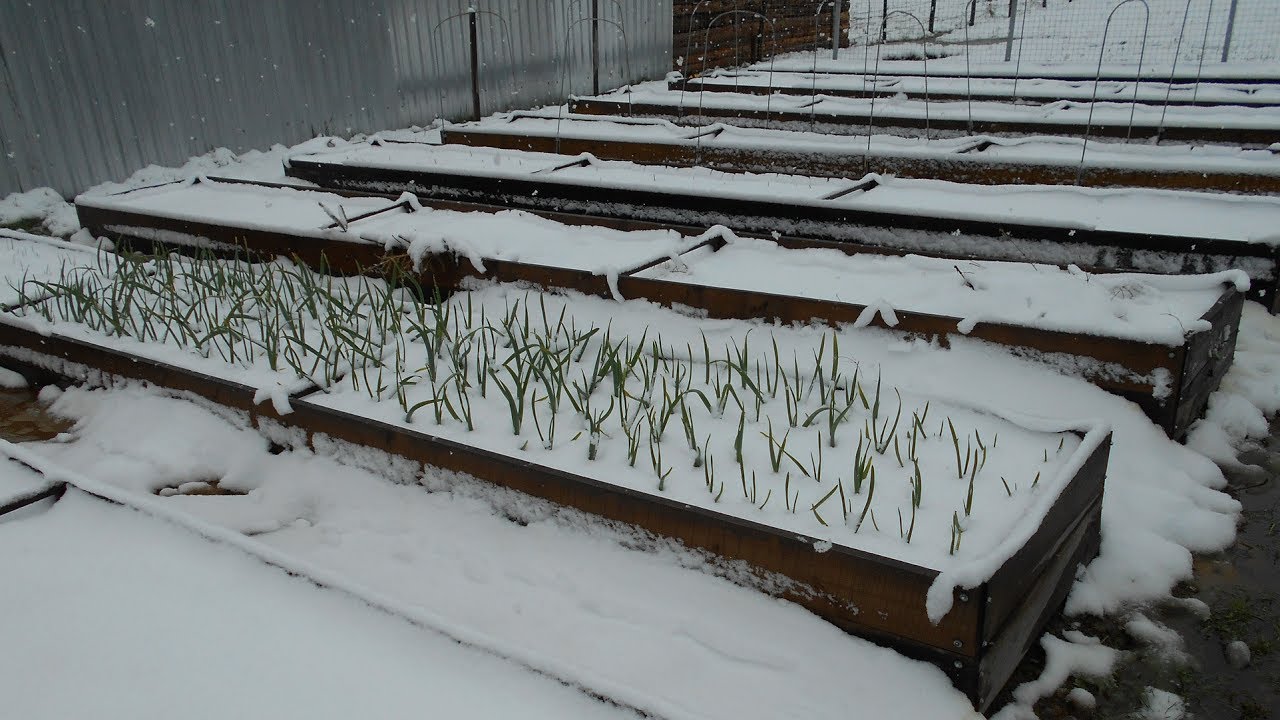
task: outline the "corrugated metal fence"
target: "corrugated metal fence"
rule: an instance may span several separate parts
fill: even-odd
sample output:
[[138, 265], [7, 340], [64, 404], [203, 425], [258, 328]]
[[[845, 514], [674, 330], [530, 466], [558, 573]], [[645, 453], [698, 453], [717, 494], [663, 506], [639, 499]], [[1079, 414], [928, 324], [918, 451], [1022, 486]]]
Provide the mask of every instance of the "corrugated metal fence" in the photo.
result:
[[[237, 151], [298, 142], [321, 133], [341, 135], [426, 124], [442, 113], [454, 120], [472, 114], [469, 6], [476, 6], [481, 109], [484, 113], [556, 102], [568, 93], [592, 90], [592, 26], [598, 28], [601, 89], [664, 75], [671, 63], [671, 0], [191, 0], [6, 0], [0, 3], [0, 195], [48, 184], [66, 195], [101, 181], [123, 177], [150, 163], [171, 165], [219, 146]], [[596, 6], [604, 23], [581, 22]]]

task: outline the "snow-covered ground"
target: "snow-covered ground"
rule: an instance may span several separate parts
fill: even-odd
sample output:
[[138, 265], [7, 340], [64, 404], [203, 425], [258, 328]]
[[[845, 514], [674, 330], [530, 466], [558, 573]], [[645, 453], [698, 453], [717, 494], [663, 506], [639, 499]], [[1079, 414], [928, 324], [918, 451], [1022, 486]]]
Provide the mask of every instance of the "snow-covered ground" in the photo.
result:
[[[1129, 3], [1116, 11], [1108, 33], [1107, 20], [1121, 0], [1019, 0], [1010, 63], [1004, 63], [1009, 26], [1008, 0], [971, 0], [977, 4], [973, 27], [968, 27], [969, 0], [936, 0], [935, 33], [926, 44], [918, 42], [929, 21], [931, 0], [896, 0], [888, 5], [887, 39], [892, 43], [881, 50], [886, 59], [928, 49], [931, 64], [942, 66], [968, 63], [998, 65], [1021, 62], [1025, 71], [1033, 74], [1036, 65], [1058, 69], [1075, 68], [1091, 74], [1096, 68], [1106, 35], [1105, 64], [1137, 66], [1140, 55], [1145, 66], [1167, 74], [1177, 60], [1178, 71], [1195, 75], [1203, 56], [1206, 71], [1220, 70], [1231, 6], [1236, 10], [1227, 66], [1234, 71], [1275, 71], [1270, 63], [1280, 50], [1276, 32], [1280, 27], [1280, 16], [1271, 0], [1243, 0], [1213, 3], [1206, 0], [1148, 0]], [[841, 52], [843, 60], [862, 66], [868, 40], [871, 44], [869, 68], [874, 65], [885, 5], [867, 0], [847, 0], [852, 18], [848, 37], [858, 46]]]
[[[635, 712], [600, 701], [531, 669], [368, 606], [358, 598], [317, 587], [305, 578], [288, 576], [233, 547], [208, 540], [169, 521], [115, 505], [72, 488], [61, 500], [0, 518], [0, 638], [0, 682], [9, 718], [241, 718], [297, 717], [324, 718], [437, 716], [483, 718], [635, 718]], [[0, 460], [0, 493], [30, 481], [31, 472], [12, 461]]]
[[[333, 442], [310, 451], [295, 439], [282, 453], [240, 415], [137, 386], [42, 392], [54, 411], [77, 422], [63, 438], [20, 448], [67, 470], [85, 488], [0, 520], [0, 697], [14, 717], [400, 717], [412, 714], [472, 717], [629, 717], [637, 711], [664, 718], [973, 718], [977, 714], [939, 671], [845, 634], [797, 607], [741, 586], [741, 569], [653, 537], [465, 478], [415, 468]], [[1116, 432], [1104, 502], [1102, 554], [1079, 576], [1066, 605], [1068, 614], [1112, 614], [1170, 601], [1173, 585], [1192, 574], [1192, 555], [1232, 544], [1240, 506], [1225, 493], [1217, 463], [1234, 464], [1240, 446], [1268, 431], [1267, 418], [1280, 410], [1280, 320], [1247, 303], [1234, 365], [1184, 446], [1171, 441], [1133, 405], [1085, 383], [979, 342], [960, 339], [946, 349], [868, 328], [841, 330], [841, 351], [883, 371], [886, 381], [963, 403], [1061, 420], [1104, 422]], [[1094, 71], [1102, 0], [1050, 1], [1054, 19], [1029, 12], [1026, 37], [1052, 37], [1055, 43], [1027, 44], [1023, 65]], [[148, 167], [127, 180], [92, 189], [98, 194], [206, 175], [279, 181], [287, 154], [350, 149], [345, 139], [319, 138], [299, 146], [235, 156], [221, 149], [176, 168]], [[1029, 718], [1031, 704], [1077, 675], [1106, 675], [1120, 653], [1079, 632], [1041, 639], [1047, 660], [1042, 678], [1017, 689], [1002, 718]], [[1218, 226], [1237, 239], [1265, 239], [1269, 209], [1249, 218], [1234, 209], [1100, 209], [1115, 196], [1076, 191], [1090, 214], [1127, 227]], [[0, 200], [0, 224], [35, 227], [84, 242], [70, 205], [39, 189]], [[651, 307], [632, 314], [608, 299], [575, 298], [573, 304], [622, 325], [643, 321], [674, 329], [699, 324], [691, 317]], [[1182, 0], [1151, 0], [1155, 41], [1147, 65], [1171, 62]], [[1241, 23], [1234, 73], [1275, 55], [1268, 24]], [[975, 192], [937, 183], [897, 195], [903, 205], [973, 207]], [[49, 246], [0, 271], [7, 280], [58, 271], [63, 249]], [[723, 321], [702, 326], [730, 335], [752, 328], [815, 344], [821, 330]], [[31, 488], [41, 480], [17, 463], [0, 460], [0, 499]], [[829, 182], [779, 179], [763, 193], [817, 194]], [[1184, 707], [1179, 697], [1152, 688], [1144, 710], [1152, 715]], [[172, 495], [169, 488], [214, 480], [228, 495]], [[821, 70], [863, 70], [864, 54], [848, 50]], [[975, 34], [993, 38], [1007, 29], [1007, 18], [981, 15]], [[983, 45], [969, 59], [1002, 68], [1003, 45]], [[727, 178], [698, 171], [681, 176], [694, 185]], [[880, 67], [920, 71], [922, 63], [885, 61]], [[808, 71], [812, 54], [779, 61]], [[422, 139], [416, 128], [382, 137]], [[936, 62], [936, 66], [963, 67], [962, 55]], [[1107, 59], [1124, 64], [1131, 42]], [[1251, 14], [1264, 2], [1240, 2]], [[1205, 78], [1224, 73], [1206, 63]]]

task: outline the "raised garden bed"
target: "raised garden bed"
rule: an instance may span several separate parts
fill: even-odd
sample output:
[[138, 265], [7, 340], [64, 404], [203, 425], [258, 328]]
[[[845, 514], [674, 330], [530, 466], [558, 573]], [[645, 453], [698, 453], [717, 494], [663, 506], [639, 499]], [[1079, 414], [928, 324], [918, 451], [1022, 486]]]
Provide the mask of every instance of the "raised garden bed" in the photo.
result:
[[1280, 86], [1238, 83], [1191, 82], [1171, 86], [1165, 82], [1144, 82], [1138, 84], [1136, 96], [1132, 76], [1125, 82], [1099, 82], [1096, 91], [1093, 79], [1078, 81], [1031, 78], [998, 78], [908, 75], [838, 74], [791, 71], [773, 72], [748, 70], [737, 72], [719, 72], [694, 78], [674, 75], [668, 79], [668, 89], [677, 92], [727, 92], [762, 95], [771, 94], [863, 98], [867, 97], [923, 99], [934, 101], [1016, 101], [1045, 103], [1063, 101], [1133, 102], [1161, 106], [1217, 106], [1270, 107], [1280, 105]]
[[[1243, 270], [1252, 282], [1248, 295], [1274, 311], [1280, 277], [1280, 248], [1274, 239], [1238, 240], [1101, 229], [1090, 223], [1064, 221], [1053, 226], [994, 217], [955, 206], [954, 210], [924, 214], [923, 207], [944, 202], [972, 202], [970, 194], [915, 197], [910, 208], [864, 206], [858, 196], [876, 187], [877, 178], [851, 182], [806, 178], [741, 176], [655, 168], [616, 167], [591, 158], [411, 144], [364, 146], [345, 152], [297, 156], [288, 160], [287, 174], [333, 189], [390, 193], [411, 192], [420, 197], [487, 203], [521, 208], [685, 225], [722, 224], [738, 232], [762, 234], [956, 258], [1070, 264], [1094, 271], [1121, 270], [1167, 274]], [[514, 159], [527, 163], [524, 169], [507, 169]]]
[[[1199, 414], [1232, 360], [1242, 301], [1239, 273], [1207, 278], [1171, 278], [1118, 274], [1093, 276], [1052, 267], [858, 255], [846, 247], [820, 248], [793, 241], [738, 239], [726, 230], [715, 230], [692, 236], [673, 231], [622, 232], [598, 228], [570, 228], [517, 212], [471, 213], [416, 211], [407, 199], [349, 223], [346, 229], [323, 227], [311, 210], [330, 195], [311, 191], [210, 182], [197, 185], [175, 185], [95, 200], [92, 215], [81, 218], [93, 232], [129, 226], [135, 235], [113, 231], [117, 241], [165, 236], [179, 240], [178, 247], [229, 241], [260, 256], [290, 255], [289, 246], [307, 249], [306, 262], [316, 269], [343, 268], [414, 276], [421, 285], [448, 295], [472, 277], [566, 289], [604, 297], [644, 299], [666, 306], [696, 308], [713, 317], [875, 326], [946, 342], [953, 337], [969, 337], [996, 343], [1053, 363], [1138, 403], [1169, 434], [1179, 438]], [[256, 202], [276, 213], [270, 226], [209, 210], [224, 205]]]
[[867, 143], [852, 143], [844, 137], [717, 126], [698, 130], [663, 123], [639, 124], [602, 117], [559, 119], [550, 116], [515, 113], [502, 120], [450, 126], [441, 131], [444, 143], [569, 155], [588, 153], [597, 159], [682, 167], [701, 166], [729, 172], [778, 173], [838, 178], [873, 172], [908, 178], [930, 178], [974, 184], [1069, 185], [1081, 184], [1094, 187], [1139, 187], [1257, 194], [1280, 193], [1280, 158], [1266, 151], [1240, 151], [1231, 155], [1205, 156], [1203, 152], [1143, 146], [1140, 150], [1096, 144], [1083, 172], [1079, 172], [1080, 147], [1058, 142], [1011, 141], [987, 138], [937, 142], [927, 145], [881, 136], [868, 148]]
[[[890, 387], [838, 349], [839, 335], [780, 330], [768, 347], [751, 352], [747, 335], [714, 349], [693, 346], [699, 321], [643, 306], [617, 319], [610, 304], [487, 288], [430, 308], [393, 303], [395, 292], [363, 279], [346, 302], [335, 302], [348, 281], [325, 283], [285, 266], [245, 266], [167, 258], [147, 276], [123, 270], [110, 283], [135, 301], [111, 339], [95, 328], [112, 316], [103, 307], [77, 315], [96, 290], [76, 286], [14, 316], [0, 316], [0, 356], [83, 380], [106, 374], [136, 378], [260, 414], [307, 432], [391, 452], [434, 467], [461, 472], [665, 535], [755, 567], [760, 587], [804, 606], [838, 626], [939, 665], [980, 708], [986, 708], [1071, 586], [1076, 566], [1096, 553], [1109, 435], [1106, 427], [1005, 417]], [[265, 373], [267, 349], [248, 344], [249, 355], [218, 363], [227, 335], [248, 337], [292, 313], [331, 333], [313, 342], [340, 349], [337, 363], [319, 372]], [[193, 288], [209, 282], [225, 297], [271, 289], [250, 304], [193, 320], [186, 333], [168, 310], [207, 304]], [[197, 332], [210, 325], [228, 328], [218, 340]]]
[[1273, 108], [1238, 109], [1178, 108], [1169, 111], [1161, 124], [1161, 107], [1138, 108], [1130, 123], [1130, 106], [1113, 105], [1096, 110], [1090, 118], [1088, 107], [1061, 108], [1048, 115], [1042, 109], [987, 103], [878, 102], [849, 98], [778, 96], [762, 97], [748, 94], [671, 92], [663, 89], [572, 99], [567, 106], [572, 113], [609, 116], [658, 118], [685, 124], [702, 124], [723, 120], [742, 126], [856, 135], [872, 132], [919, 135], [928, 130], [931, 137], [964, 135], [1029, 136], [1059, 135], [1098, 138], [1221, 144], [1265, 148], [1280, 140], [1280, 112]]

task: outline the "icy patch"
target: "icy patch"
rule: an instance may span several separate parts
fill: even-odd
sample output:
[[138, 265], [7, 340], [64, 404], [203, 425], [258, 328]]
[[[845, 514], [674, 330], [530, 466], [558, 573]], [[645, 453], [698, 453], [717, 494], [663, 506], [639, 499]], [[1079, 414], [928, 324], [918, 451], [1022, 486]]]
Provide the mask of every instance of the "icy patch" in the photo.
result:
[[1153, 687], [1148, 687], [1145, 694], [1143, 707], [1136, 716], [1138, 720], [1182, 720], [1188, 717], [1186, 706], [1182, 698], [1176, 694]]

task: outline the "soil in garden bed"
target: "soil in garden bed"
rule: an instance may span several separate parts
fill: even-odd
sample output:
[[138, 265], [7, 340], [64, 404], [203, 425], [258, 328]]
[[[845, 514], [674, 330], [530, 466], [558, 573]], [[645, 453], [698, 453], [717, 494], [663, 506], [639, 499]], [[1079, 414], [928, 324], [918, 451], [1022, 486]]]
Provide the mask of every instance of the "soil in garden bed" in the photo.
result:
[[[1112, 677], [1102, 680], [1073, 679], [1053, 695], [1037, 704], [1035, 711], [1042, 720], [1089, 717], [1100, 719], [1129, 718], [1141, 707], [1146, 686], [1152, 686], [1178, 694], [1186, 703], [1187, 712], [1197, 718], [1256, 720], [1280, 719], [1280, 572], [1280, 427], [1279, 420], [1272, 423], [1272, 435], [1240, 459], [1261, 466], [1259, 471], [1226, 470], [1230, 493], [1242, 503], [1244, 511], [1236, 545], [1223, 552], [1195, 557], [1194, 578], [1175, 589], [1177, 597], [1200, 599], [1210, 607], [1210, 615], [1204, 619], [1174, 604], [1143, 611], [1147, 617], [1181, 633], [1189, 662], [1172, 661], [1167, 654], [1134, 641], [1124, 630], [1126, 616], [1073, 620], [1059, 617], [1046, 630], [1055, 634], [1073, 628], [1101, 638], [1103, 643], [1129, 652]], [[1004, 693], [1035, 677], [1043, 670], [1044, 654], [1037, 646], [1023, 662]], [[1235, 639], [1250, 646], [1250, 665], [1238, 669], [1229, 663], [1224, 648]], [[1065, 696], [1074, 687], [1083, 687], [1095, 695], [1098, 707], [1091, 715], [1072, 704]]]

